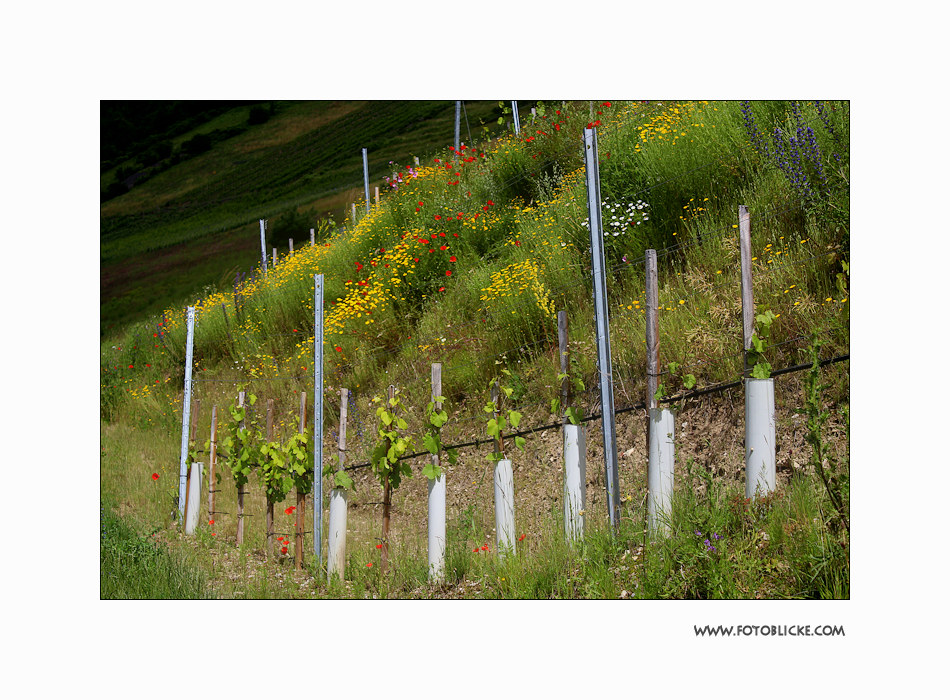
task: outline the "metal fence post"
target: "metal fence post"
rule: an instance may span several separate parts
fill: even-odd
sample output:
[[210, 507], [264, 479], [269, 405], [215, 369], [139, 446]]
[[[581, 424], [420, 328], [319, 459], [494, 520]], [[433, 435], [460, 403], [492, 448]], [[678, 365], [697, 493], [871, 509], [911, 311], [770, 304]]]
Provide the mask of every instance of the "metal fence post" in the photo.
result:
[[260, 219], [261, 250], [262, 258], [262, 265], [263, 271], [266, 275], [267, 269], [267, 265], [266, 246], [265, 239], [266, 223], [267, 223], [265, 219]]
[[368, 163], [368, 157], [367, 148], [363, 148], [362, 151], [363, 160], [364, 178], [365, 204], [367, 214], [370, 212], [369, 178]]
[[455, 157], [457, 161], [459, 157], [460, 141], [460, 125], [461, 101], [456, 101], [455, 110], [455, 128], [454, 137]]
[[511, 101], [512, 106], [514, 129], [516, 135], [520, 135], [520, 122], [517, 105], [517, 101]]
[[619, 525], [619, 477], [616, 440], [609, 323], [606, 288], [605, 261], [601, 215], [600, 183], [597, 147], [596, 129], [584, 129], [584, 152], [588, 199], [596, 331], [604, 447], [608, 508], [611, 527], [615, 530]]
[[322, 480], [323, 454], [323, 326], [324, 319], [323, 306], [323, 274], [314, 274], [314, 281], [314, 433], [314, 463], [313, 492], [314, 496], [313, 519], [314, 554], [317, 570], [322, 564], [322, 499], [323, 495]]
[[195, 317], [195, 307], [188, 306], [187, 311], [187, 325], [186, 350], [183, 406], [182, 429], [179, 481], [179, 496], [178, 501], [179, 517], [183, 519], [186, 496], [187, 472], [190, 419], [192, 387], [192, 372]]

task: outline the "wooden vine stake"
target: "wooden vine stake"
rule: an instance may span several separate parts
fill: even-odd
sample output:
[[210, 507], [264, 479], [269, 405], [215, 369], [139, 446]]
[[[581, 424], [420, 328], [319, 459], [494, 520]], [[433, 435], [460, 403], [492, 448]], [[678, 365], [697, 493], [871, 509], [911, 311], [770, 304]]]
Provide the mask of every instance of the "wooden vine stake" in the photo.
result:
[[[334, 576], [343, 577], [345, 570], [346, 531], [347, 511], [347, 490], [338, 486], [332, 489], [331, 494], [329, 511], [328, 546], [328, 557], [327, 561], [328, 579]], [[348, 389], [341, 387], [340, 394], [341, 406], [340, 410], [338, 448], [339, 470], [343, 470], [345, 462], [346, 427], [347, 413]]]
[[[295, 569], [303, 569], [304, 512], [305, 514], [306, 495], [298, 489], [296, 493], [296, 499], [295, 544]], [[306, 427], [307, 395], [306, 391], [301, 391], [300, 405], [299, 432], [305, 435]]]
[[753, 294], [751, 264], [751, 229], [750, 218], [747, 206], [739, 205], [739, 233], [742, 313], [743, 325], [744, 376], [750, 376], [749, 351], [752, 346], [752, 337], [754, 333], [755, 309]]
[[[274, 501], [268, 496], [266, 500], [266, 542], [265, 551], [267, 559], [271, 559], [273, 554], [274, 532]], [[273, 422], [274, 400], [269, 398], [267, 402], [266, 419], [266, 436], [267, 442], [273, 441]]]
[[[236, 546], [240, 547], [243, 543], [244, 535], [244, 498], [245, 492], [238, 486], [237, 497], [237, 506], [236, 517], [237, 521], [236, 530]], [[238, 395], [238, 407], [244, 407], [245, 402], [245, 391], [240, 391]], [[240, 421], [240, 428], [245, 428], [246, 424], [245, 420]]]
[[211, 427], [209, 465], [208, 498], [208, 513], [209, 519], [213, 519], [215, 512], [215, 502], [216, 484], [215, 479], [217, 452], [217, 419], [216, 406], [212, 406]]
[[[500, 429], [495, 439], [495, 452], [502, 457], [495, 463], [493, 479], [494, 486], [496, 542], [497, 554], [500, 559], [515, 553], [514, 492], [512, 460], [504, 458], [504, 442], [502, 433]], [[497, 379], [492, 385], [491, 392], [491, 398], [493, 405], [493, 417], [497, 424], [502, 411], [500, 389]]]
[[573, 423], [570, 419], [574, 412], [568, 413], [572, 400], [572, 388], [569, 375], [570, 365], [567, 316], [566, 311], [559, 311], [557, 319], [561, 379], [561, 405], [564, 465], [564, 516], [565, 534], [569, 541], [583, 540], [586, 493], [586, 435], [583, 425]]
[[651, 535], [668, 534], [671, 512], [674, 476], [674, 418], [671, 410], [660, 408], [657, 396], [659, 371], [658, 278], [656, 250], [646, 250], [645, 270], [647, 307], [646, 340], [647, 353], [648, 391], [647, 401], [648, 411], [647, 436], [648, 440], [648, 529]]
[[[391, 506], [391, 488], [388, 477], [384, 485], [383, 508], [382, 540], [381, 557], [381, 571], [385, 575], [388, 570], [389, 538]], [[387, 392], [387, 409], [392, 408], [389, 402], [393, 400], [395, 396], [395, 385], [390, 385]], [[387, 443], [387, 450], [389, 446]]]

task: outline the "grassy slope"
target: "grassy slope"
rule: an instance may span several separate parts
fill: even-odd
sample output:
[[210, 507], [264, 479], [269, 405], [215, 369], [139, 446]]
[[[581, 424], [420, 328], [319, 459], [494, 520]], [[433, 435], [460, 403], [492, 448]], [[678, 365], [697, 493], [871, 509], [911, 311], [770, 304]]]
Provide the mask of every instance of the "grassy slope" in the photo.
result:
[[[410, 182], [377, 213], [349, 229], [326, 250], [303, 251], [246, 300], [242, 326], [235, 325], [233, 300], [222, 297], [233, 325], [225, 326], [217, 312], [203, 316], [198, 363], [203, 377], [220, 381], [201, 384], [201, 400], [222, 406], [230, 401], [232, 379], [308, 373], [309, 275], [317, 269], [327, 274], [330, 309], [357, 308], [347, 277], [364, 280], [377, 297], [376, 318], [350, 316], [343, 327], [331, 330], [328, 396], [340, 385], [356, 390], [350, 437], [353, 462], [361, 461], [371, 445], [372, 396], [393, 381], [416, 409], [409, 423], [417, 429], [431, 361], [444, 361], [444, 387], [452, 402], [444, 442], [484, 436], [478, 418], [485, 379], [503, 362], [516, 376], [517, 401], [531, 426], [550, 421], [545, 408], [556, 382], [550, 316], [538, 313], [545, 290], [553, 307], [570, 309], [572, 346], [588, 388], [593, 386], [589, 290], [583, 258], [584, 181], [562, 179], [559, 194], [543, 184], [548, 176], [562, 176], [576, 166], [576, 129], [562, 140], [502, 141], [474, 164], [461, 167], [458, 186], [451, 171]], [[625, 232], [608, 250], [612, 274], [611, 306], [617, 403], [628, 407], [643, 396], [643, 265], [628, 265], [648, 247], [661, 249], [661, 362], [679, 361], [686, 369], [663, 379], [668, 392], [681, 386], [686, 372], [695, 374], [700, 386], [734, 378], [741, 368], [736, 244], [734, 234], [736, 205], [743, 202], [758, 216], [752, 228], [757, 301], [779, 314], [769, 355], [775, 367], [802, 361], [807, 332], [820, 330], [827, 355], [848, 352], [847, 293], [838, 276], [847, 257], [847, 222], [832, 207], [804, 209], [780, 173], [749, 151], [736, 105], [694, 107], [680, 119], [665, 105], [632, 116], [617, 107], [601, 138], [603, 192], [608, 198], [649, 201], [652, 223]], [[678, 464], [700, 465], [699, 473], [686, 481], [702, 495], [707, 475], [723, 480], [724, 495], [682, 508], [684, 540], [668, 554], [682, 558], [693, 525], [725, 528], [746, 554], [727, 565], [729, 582], [710, 585], [706, 562], [687, 562], [698, 579], [693, 587], [673, 587], [669, 559], [637, 572], [635, 581], [653, 596], [841, 595], [840, 581], [832, 580], [820, 590], [800, 588], [797, 573], [808, 573], [808, 559], [828, 533], [809, 529], [822, 499], [812, 483], [785, 478], [777, 507], [750, 518], [724, 515], [732, 490], [741, 480], [740, 414], [716, 407], [742, 398], [731, 394], [679, 407], [685, 433], [678, 441]], [[126, 327], [120, 350], [103, 348], [103, 407], [124, 434], [133, 423], [166, 444], [175, 431], [174, 402], [180, 382], [182, 327], [177, 311], [164, 346], [145, 351], [153, 330], [144, 325]], [[543, 433], [531, 440], [515, 478], [521, 497], [519, 524], [536, 539], [532, 552], [547, 551], [548, 523], [557, 509], [556, 436]], [[451, 519], [457, 536], [470, 544], [489, 537], [490, 516], [483, 455], [477, 449], [464, 451], [452, 478]], [[642, 430], [628, 415], [620, 420], [621, 478], [632, 530], [626, 537], [632, 549], [646, 545], [636, 537], [644, 491]], [[440, 232], [461, 233], [443, 259], [426, 258], [405, 291], [394, 295], [393, 272], [401, 234], [408, 229], [430, 238]], [[806, 478], [807, 449], [795, 408], [801, 407], [801, 384], [795, 377], [779, 380], [779, 430], [790, 435], [782, 458], [789, 471]], [[406, 570], [418, 568], [418, 523], [424, 522], [424, 480], [413, 479], [397, 495], [397, 536], [405, 546]], [[363, 469], [351, 500], [355, 549], [376, 536], [378, 487]], [[614, 572], [592, 571], [564, 595], [617, 595], [632, 574], [609, 548], [600, 554], [617, 565]], [[257, 383], [255, 390], [282, 406], [277, 430], [291, 430], [296, 391], [307, 387], [305, 379]], [[432, 221], [431, 212], [479, 213], [485, 228]], [[832, 405], [848, 400], [847, 365], [833, 371]], [[590, 510], [601, 514], [603, 488], [595, 469], [588, 471]], [[846, 464], [846, 424], [836, 417], [830, 428]], [[359, 568], [364, 554], [354, 554], [355, 586], [377, 586]], [[408, 595], [420, 584], [411, 575], [393, 588], [396, 595]], [[170, 498], [176, 467], [168, 466], [162, 499]], [[449, 251], [459, 258], [450, 284], [444, 273]], [[522, 274], [522, 283], [505, 286], [501, 269]], [[531, 573], [532, 583], [510, 594], [542, 595]], [[148, 491], [132, 486], [142, 504], [153, 503]], [[597, 464], [598, 446], [589, 439], [589, 464]], [[579, 399], [592, 409], [597, 397], [588, 389]], [[782, 107], [758, 105], [760, 120]], [[766, 573], [769, 562], [780, 561], [781, 576]], [[539, 261], [546, 263], [538, 276], [523, 274]], [[226, 538], [234, 525], [226, 520], [217, 527]], [[752, 568], [737, 580], [732, 565]], [[772, 546], [764, 546], [758, 532], [771, 533]], [[541, 566], [563, 560], [553, 550]], [[467, 566], [460, 564], [459, 586], [465, 586]], [[502, 352], [526, 345], [526, 355]], [[525, 207], [530, 196], [544, 205]], [[569, 115], [582, 123], [587, 114]]]
[[[250, 269], [260, 258], [257, 221], [294, 208], [316, 221], [329, 216], [341, 222], [349, 215], [350, 204], [363, 198], [362, 146], [370, 150], [371, 193], [391, 172], [390, 161], [412, 165], [414, 155], [424, 157], [452, 140], [454, 127], [453, 103], [306, 102], [277, 104], [277, 114], [266, 123], [255, 127], [161, 173], [101, 207], [101, 325], [103, 331], [151, 315], [210, 285], [224, 288], [232, 281], [236, 271]], [[248, 108], [236, 108], [172, 140], [176, 147], [198, 133], [237, 126], [247, 119]], [[466, 105], [468, 123], [462, 125], [463, 139], [487, 117], [494, 105], [476, 101]], [[112, 181], [114, 169], [103, 173], [102, 182]]]

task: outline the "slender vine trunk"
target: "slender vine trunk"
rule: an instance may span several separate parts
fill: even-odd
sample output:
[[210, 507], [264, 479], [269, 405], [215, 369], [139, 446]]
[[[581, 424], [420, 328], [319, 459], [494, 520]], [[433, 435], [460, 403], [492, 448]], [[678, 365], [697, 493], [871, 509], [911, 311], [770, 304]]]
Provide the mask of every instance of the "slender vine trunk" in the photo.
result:
[[385, 574], [388, 570], [389, 539], [390, 521], [391, 491], [390, 485], [387, 480], [384, 489], [383, 512], [382, 545], [381, 554], [381, 565], [382, 573]]
[[304, 530], [305, 496], [298, 491], [296, 498], [295, 544], [295, 568], [299, 570], [303, 568], [303, 538]]
[[244, 493], [239, 485], [237, 495], [237, 525], [236, 544], [239, 548], [242, 545], [244, 536]]
[[274, 531], [274, 503], [268, 498], [266, 509], [266, 546], [265, 551], [267, 559], [270, 560], [273, 555]]

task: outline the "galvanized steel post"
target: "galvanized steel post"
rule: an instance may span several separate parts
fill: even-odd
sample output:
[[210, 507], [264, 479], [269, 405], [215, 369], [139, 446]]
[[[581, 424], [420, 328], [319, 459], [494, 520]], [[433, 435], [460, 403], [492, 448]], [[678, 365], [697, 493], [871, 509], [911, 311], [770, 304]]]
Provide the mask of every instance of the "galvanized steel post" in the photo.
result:
[[323, 305], [323, 274], [314, 274], [314, 430], [313, 527], [315, 564], [318, 570], [322, 563], [322, 509], [323, 421], [323, 324], [324, 320]]
[[364, 179], [365, 202], [366, 212], [370, 213], [369, 177], [368, 166], [368, 156], [367, 149], [363, 147], [362, 152], [363, 159]]
[[186, 496], [188, 448], [192, 389], [192, 372], [195, 317], [195, 307], [187, 307], [187, 324], [186, 347], [182, 426], [179, 483], [179, 495], [178, 502], [179, 516], [183, 518]]
[[608, 508], [611, 527], [615, 530], [619, 525], [619, 477], [616, 440], [609, 323], [607, 304], [605, 269], [605, 259], [602, 228], [600, 186], [596, 129], [585, 129], [583, 138], [589, 213], [596, 333], [604, 447]]
[[512, 105], [513, 119], [515, 134], [518, 135], [520, 134], [520, 122], [518, 113], [517, 102], [513, 100], [511, 103]]
[[455, 112], [455, 135], [454, 140], [455, 156], [458, 160], [460, 145], [460, 125], [461, 105], [461, 101], [456, 101]]
[[265, 219], [260, 219], [261, 250], [262, 256], [262, 265], [263, 271], [266, 275], [267, 270], [267, 266], [266, 245], [265, 241], [266, 221]]

